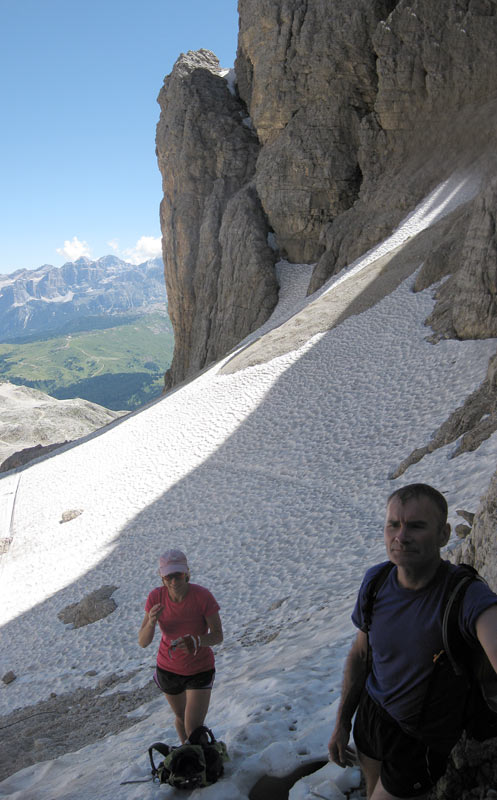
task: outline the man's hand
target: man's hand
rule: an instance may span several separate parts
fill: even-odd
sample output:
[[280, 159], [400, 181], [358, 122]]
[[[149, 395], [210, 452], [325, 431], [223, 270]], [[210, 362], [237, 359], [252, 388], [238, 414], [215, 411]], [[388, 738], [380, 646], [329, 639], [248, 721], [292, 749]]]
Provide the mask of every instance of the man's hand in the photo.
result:
[[353, 748], [348, 744], [350, 736], [350, 727], [338, 724], [335, 728], [329, 742], [328, 747], [330, 760], [343, 768], [347, 766], [352, 766], [357, 763], [357, 757]]

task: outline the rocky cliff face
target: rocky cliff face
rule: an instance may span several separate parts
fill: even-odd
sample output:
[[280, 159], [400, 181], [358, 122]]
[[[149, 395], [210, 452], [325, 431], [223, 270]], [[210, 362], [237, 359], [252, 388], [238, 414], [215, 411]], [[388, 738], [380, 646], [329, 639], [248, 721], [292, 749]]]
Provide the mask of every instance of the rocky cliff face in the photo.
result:
[[175, 355], [165, 384], [170, 386], [194, 374], [203, 366], [221, 355], [266, 319], [277, 301], [277, 285], [274, 270], [275, 255], [268, 243], [269, 226], [253, 182], [259, 143], [242, 102], [231, 90], [216, 57], [207, 51], [181, 55], [160, 93], [161, 116], [157, 131], [158, 159], [163, 178], [164, 198], [161, 205], [161, 225], [163, 233], [163, 254], [170, 315], [175, 335]]
[[437, 244], [419, 280], [419, 288], [448, 275], [430, 323], [440, 336], [495, 336], [495, 297], [496, 293], [494, 147], [497, 112], [494, 89], [497, 72], [497, 5], [495, 0], [396, 0], [306, 0], [239, 0], [240, 25], [235, 74], [229, 81], [209, 51], [181, 55], [160, 94], [161, 116], [157, 132], [157, 149], [164, 190], [161, 214], [166, 282], [177, 347], [167, 385], [178, 383], [224, 353], [267, 318], [276, 300], [275, 257], [316, 264], [308, 291], [315, 291], [323, 282], [391, 232], [420, 199], [456, 170], [480, 171], [481, 191], [463, 216]]

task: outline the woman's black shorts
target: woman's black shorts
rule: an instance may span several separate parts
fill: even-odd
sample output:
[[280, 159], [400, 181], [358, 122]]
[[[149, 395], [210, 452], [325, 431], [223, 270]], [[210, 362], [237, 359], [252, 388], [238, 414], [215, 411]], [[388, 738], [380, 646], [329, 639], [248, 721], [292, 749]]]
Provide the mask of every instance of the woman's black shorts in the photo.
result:
[[171, 695], [177, 695], [182, 693], [188, 689], [209, 689], [213, 686], [215, 674], [215, 669], [205, 671], [192, 675], [182, 675], [164, 670], [157, 666], [153, 677], [158, 687], [165, 693]]
[[374, 702], [365, 690], [360, 702], [355, 721], [353, 733], [356, 746], [360, 753], [381, 762], [381, 780], [384, 788], [393, 795], [402, 798], [412, 798], [426, 793], [445, 772], [449, 754], [436, 752], [421, 741], [405, 733], [395, 720]]

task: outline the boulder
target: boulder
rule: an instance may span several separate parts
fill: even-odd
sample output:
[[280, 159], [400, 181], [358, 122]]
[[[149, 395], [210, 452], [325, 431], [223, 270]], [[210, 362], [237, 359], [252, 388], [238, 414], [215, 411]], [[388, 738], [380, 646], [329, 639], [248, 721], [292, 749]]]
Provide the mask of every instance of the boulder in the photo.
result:
[[83, 509], [70, 509], [63, 512], [59, 521], [59, 524], [63, 524], [67, 522], [71, 521], [79, 516], [83, 513]]
[[80, 601], [67, 606], [58, 613], [58, 618], [65, 624], [73, 624], [73, 628], [79, 628], [95, 622], [107, 616], [117, 608], [117, 605], [110, 595], [119, 587], [106, 585], [88, 594]]

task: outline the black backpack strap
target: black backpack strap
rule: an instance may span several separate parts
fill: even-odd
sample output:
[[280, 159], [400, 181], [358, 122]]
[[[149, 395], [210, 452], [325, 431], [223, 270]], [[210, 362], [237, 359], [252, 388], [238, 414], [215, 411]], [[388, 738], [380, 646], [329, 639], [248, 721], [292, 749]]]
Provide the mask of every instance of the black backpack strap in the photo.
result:
[[199, 745], [204, 746], [213, 744], [216, 741], [212, 730], [204, 726], [199, 726], [192, 732], [188, 738], [188, 742], [193, 745]]
[[148, 750], [149, 757], [151, 766], [151, 770], [154, 777], [158, 774], [158, 769], [155, 765], [153, 758], [152, 751], [155, 750], [165, 757], [170, 753], [172, 748], [168, 745], [160, 742], [156, 742], [151, 745]]
[[395, 567], [391, 561], [385, 563], [367, 585], [366, 589], [364, 602], [362, 610], [363, 620], [363, 624], [361, 630], [367, 634], [370, 630], [374, 605], [377, 596], [380, 590], [386, 581], [391, 571]]
[[444, 610], [442, 622], [442, 634], [444, 649], [456, 675], [462, 675], [468, 672], [469, 647], [464, 641], [459, 624], [459, 616], [462, 603], [466, 592], [469, 586], [474, 580], [485, 581], [472, 566], [463, 563], [459, 565], [456, 572], [452, 575], [447, 588], [444, 600]]

